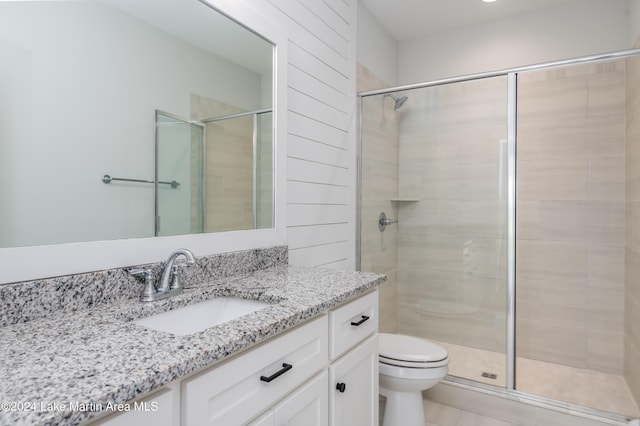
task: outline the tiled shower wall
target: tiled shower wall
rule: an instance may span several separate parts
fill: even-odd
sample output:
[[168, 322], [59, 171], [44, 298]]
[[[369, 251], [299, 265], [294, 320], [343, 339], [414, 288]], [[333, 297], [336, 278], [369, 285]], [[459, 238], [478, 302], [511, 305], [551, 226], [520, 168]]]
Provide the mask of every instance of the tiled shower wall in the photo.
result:
[[407, 200], [398, 204], [399, 231], [398, 246], [398, 332], [451, 343], [499, 352], [505, 351], [506, 319], [505, 313], [506, 197], [507, 77], [499, 77], [416, 90], [404, 93], [409, 99], [400, 113], [399, 162], [399, 194]]
[[[362, 126], [362, 136], [363, 146], [361, 159], [362, 163], [361, 224], [361, 270], [387, 274], [387, 281], [380, 287], [379, 300], [380, 321], [379, 332], [397, 332], [397, 226], [389, 225], [383, 233], [377, 228], [378, 214], [383, 211], [391, 218], [395, 215], [393, 199], [398, 196], [398, 128], [397, 115], [393, 110], [393, 103], [391, 99], [375, 96], [363, 99]], [[373, 90], [390, 86], [358, 63], [357, 75], [359, 91]]]
[[624, 246], [625, 240], [625, 60], [619, 60], [524, 73], [519, 75], [518, 128], [516, 264], [517, 299], [516, 310], [516, 356], [612, 373], [623, 373]]
[[[626, 174], [626, 218], [627, 222], [626, 237], [625, 282], [624, 355], [624, 375], [636, 401], [640, 402], [640, 339], [640, 57], [634, 57], [627, 60], [627, 81]], [[640, 47], [640, 43], [635, 46]]]

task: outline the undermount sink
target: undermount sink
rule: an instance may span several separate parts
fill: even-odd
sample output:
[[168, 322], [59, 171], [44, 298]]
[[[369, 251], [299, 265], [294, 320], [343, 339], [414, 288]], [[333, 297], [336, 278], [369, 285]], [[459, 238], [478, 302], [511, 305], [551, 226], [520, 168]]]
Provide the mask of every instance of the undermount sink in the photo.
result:
[[133, 323], [149, 328], [178, 335], [187, 335], [206, 330], [206, 329], [257, 311], [271, 305], [270, 303], [233, 297], [219, 297], [136, 320]]

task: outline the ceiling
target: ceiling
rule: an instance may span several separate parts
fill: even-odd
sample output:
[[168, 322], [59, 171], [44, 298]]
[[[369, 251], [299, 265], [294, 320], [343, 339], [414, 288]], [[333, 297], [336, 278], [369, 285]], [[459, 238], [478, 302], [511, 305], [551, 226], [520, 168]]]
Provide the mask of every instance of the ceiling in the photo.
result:
[[417, 38], [433, 33], [444, 31], [534, 11], [540, 9], [556, 7], [562, 3], [572, 2], [577, 0], [497, 0], [491, 3], [485, 3], [479, 0], [360, 0], [364, 5], [389, 32], [399, 41]]

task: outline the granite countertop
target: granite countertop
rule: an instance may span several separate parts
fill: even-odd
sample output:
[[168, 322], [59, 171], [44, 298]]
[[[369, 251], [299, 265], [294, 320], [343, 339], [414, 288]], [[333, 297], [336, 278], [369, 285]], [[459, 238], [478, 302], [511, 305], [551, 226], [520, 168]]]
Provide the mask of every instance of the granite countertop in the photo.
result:
[[[0, 328], [0, 378], [0, 425], [76, 425], [97, 415], [91, 408], [127, 402], [249, 347], [324, 312], [381, 284], [386, 278], [379, 274], [341, 271], [328, 269], [283, 266], [258, 271], [249, 275], [211, 283], [170, 299], [144, 304], [135, 300], [72, 312], [60, 313], [44, 318]], [[149, 329], [129, 322], [135, 319], [217, 296], [234, 296], [272, 302], [272, 306], [192, 335], [180, 336]]]

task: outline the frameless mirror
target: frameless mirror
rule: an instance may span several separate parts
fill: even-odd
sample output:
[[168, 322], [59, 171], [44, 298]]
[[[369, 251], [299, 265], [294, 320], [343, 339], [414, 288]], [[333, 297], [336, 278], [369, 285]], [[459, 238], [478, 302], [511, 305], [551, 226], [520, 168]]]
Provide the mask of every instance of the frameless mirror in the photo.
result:
[[262, 228], [274, 227], [273, 142], [273, 59], [274, 45], [197, 0], [88, 0], [82, 1], [0, 2], [0, 192], [0, 248]]

